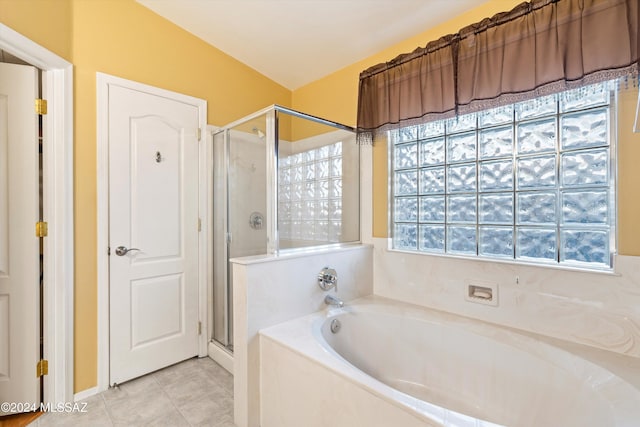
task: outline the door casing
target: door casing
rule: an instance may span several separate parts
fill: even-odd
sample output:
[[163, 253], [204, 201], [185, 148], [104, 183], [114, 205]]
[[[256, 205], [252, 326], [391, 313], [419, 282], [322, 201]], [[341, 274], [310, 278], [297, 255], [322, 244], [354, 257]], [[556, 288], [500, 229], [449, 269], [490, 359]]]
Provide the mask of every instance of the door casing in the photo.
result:
[[49, 374], [44, 377], [44, 403], [70, 402], [74, 400], [73, 386], [74, 352], [73, 318], [74, 284], [73, 175], [73, 68], [72, 64], [5, 25], [0, 24], [0, 49], [6, 51], [43, 71], [43, 96], [48, 102], [48, 113], [44, 122], [45, 142], [43, 149], [43, 176], [44, 182], [43, 219], [49, 223], [49, 232], [44, 241], [44, 276], [45, 290], [42, 296], [44, 305], [44, 356], [49, 362]]
[[203, 357], [207, 355], [208, 324], [207, 319], [207, 262], [208, 258], [206, 237], [208, 233], [208, 212], [206, 192], [207, 186], [206, 155], [207, 151], [206, 136], [207, 104], [204, 100], [98, 72], [96, 76], [97, 90], [97, 225], [98, 313], [98, 384], [92, 394], [106, 390], [109, 385], [109, 258], [108, 254], [109, 240], [109, 169], [108, 122], [108, 85], [115, 85], [177, 100], [197, 106], [199, 111], [199, 126], [200, 130], [199, 151], [199, 215], [202, 226], [199, 241], [198, 257], [199, 261], [198, 273], [199, 317], [202, 323], [202, 332], [199, 338], [198, 356]]

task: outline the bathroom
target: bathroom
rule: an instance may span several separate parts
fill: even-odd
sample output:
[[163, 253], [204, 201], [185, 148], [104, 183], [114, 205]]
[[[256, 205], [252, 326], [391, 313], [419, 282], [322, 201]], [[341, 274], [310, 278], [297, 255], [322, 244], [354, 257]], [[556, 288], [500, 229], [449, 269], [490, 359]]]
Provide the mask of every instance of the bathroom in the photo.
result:
[[[288, 425], [268, 408], [287, 411], [286, 398], [278, 400], [274, 389], [260, 389], [282, 378], [264, 377], [259, 365], [271, 363], [277, 373], [277, 360], [290, 360], [302, 369], [316, 369], [291, 358], [283, 329], [265, 329], [319, 312], [331, 316], [357, 309], [353, 300], [365, 298], [363, 305], [375, 306], [384, 299], [392, 300], [396, 311], [425, 309], [466, 318], [465, 331], [476, 330], [489, 323], [502, 332], [538, 342], [560, 359], [572, 353], [587, 361], [586, 371], [600, 365], [636, 389], [640, 388], [640, 290], [636, 189], [639, 178], [633, 161], [640, 156], [640, 138], [634, 130], [638, 95], [635, 77], [612, 84], [612, 104], [597, 104], [593, 109], [606, 109], [615, 117], [606, 133], [617, 137], [608, 157], [611, 167], [596, 192], [605, 193], [607, 222], [594, 225], [597, 231], [606, 229], [608, 237], [596, 269], [573, 263], [516, 261], [517, 231], [510, 232], [514, 257], [472, 258], [463, 252], [450, 256], [409, 250], [393, 237], [408, 229], [394, 224], [394, 199], [409, 199], [410, 194], [389, 193], [396, 184], [391, 178], [399, 154], [385, 141], [361, 144], [343, 139], [342, 144], [357, 152], [359, 167], [342, 170], [358, 171], [357, 189], [349, 197], [343, 180], [344, 201], [357, 202], [354, 226], [342, 227], [340, 237], [326, 225], [327, 248], [316, 251], [286, 246], [302, 246], [304, 228], [295, 229], [280, 215], [273, 221], [279, 203], [271, 190], [286, 191], [276, 186], [275, 163], [266, 150], [278, 138], [279, 160], [295, 153], [282, 142], [299, 138], [291, 130], [288, 135], [266, 116], [278, 113], [282, 122], [302, 111], [300, 120], [341, 130], [338, 124], [357, 126], [358, 74], [483, 19], [515, 8], [520, 1], [493, 0], [472, 5], [387, 49], [380, 49], [338, 71], [299, 87], [287, 88], [239, 62], [135, 1], [82, 1], [40, 2], [34, 19], [31, 6], [14, 0], [1, 0], [0, 21], [74, 64], [74, 91], [73, 212], [73, 306], [70, 398], [80, 400], [102, 391], [109, 385], [102, 379], [99, 270], [99, 201], [96, 192], [100, 171], [97, 161], [96, 72], [102, 72], [208, 100], [206, 123], [215, 124], [205, 132], [213, 148], [224, 132], [254, 115], [263, 117], [238, 130], [261, 148], [256, 158], [236, 158], [254, 176], [264, 174], [265, 189], [255, 201], [262, 205], [232, 217], [242, 226], [236, 233], [264, 234], [260, 248], [223, 256], [221, 263], [234, 259], [226, 268], [211, 268], [212, 284], [216, 274], [225, 273], [219, 280], [233, 288], [211, 288], [210, 304], [224, 303], [205, 320], [209, 354], [234, 373], [235, 422], [237, 426]], [[318, 286], [318, 274], [326, 266], [336, 271], [338, 287], [325, 291]], [[333, 411], [324, 405], [341, 404], [335, 412], [358, 413], [362, 408], [346, 405], [345, 398], [334, 404], [323, 398], [318, 410]], [[364, 378], [366, 392], [388, 402], [387, 389]], [[424, 416], [408, 415], [407, 425], [427, 425]], [[343, 308], [325, 305], [327, 294], [343, 300]], [[349, 381], [324, 389], [322, 384], [312, 385], [327, 392], [353, 386]], [[502, 228], [504, 223], [475, 223], [475, 227]], [[496, 425], [519, 425], [511, 420], [489, 420]], [[213, 246], [222, 239], [212, 238], [212, 254], [220, 254]], [[403, 411], [412, 402], [392, 405]], [[338, 369], [338, 377], [346, 376], [346, 365]], [[362, 399], [370, 407], [386, 405]], [[347, 321], [335, 337], [348, 331]], [[167, 46], [182, 46], [168, 55]], [[412, 145], [410, 137], [396, 145]], [[354, 425], [352, 420], [344, 419], [340, 425]], [[216, 152], [209, 153], [215, 167]], [[622, 419], [618, 425], [635, 425]], [[425, 316], [416, 312], [406, 318]], [[409, 231], [409, 240], [419, 240]], [[461, 219], [461, 230], [469, 224]], [[555, 246], [559, 258], [562, 245]]]

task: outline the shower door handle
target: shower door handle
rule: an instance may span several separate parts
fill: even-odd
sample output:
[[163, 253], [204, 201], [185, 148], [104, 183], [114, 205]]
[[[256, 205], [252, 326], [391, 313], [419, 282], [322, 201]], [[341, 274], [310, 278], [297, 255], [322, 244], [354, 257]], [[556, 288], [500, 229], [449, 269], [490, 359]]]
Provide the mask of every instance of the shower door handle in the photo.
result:
[[118, 246], [115, 250], [115, 254], [119, 256], [123, 256], [127, 254], [128, 252], [133, 251], [140, 251], [140, 249], [134, 248], [129, 248], [129, 249], [123, 246]]

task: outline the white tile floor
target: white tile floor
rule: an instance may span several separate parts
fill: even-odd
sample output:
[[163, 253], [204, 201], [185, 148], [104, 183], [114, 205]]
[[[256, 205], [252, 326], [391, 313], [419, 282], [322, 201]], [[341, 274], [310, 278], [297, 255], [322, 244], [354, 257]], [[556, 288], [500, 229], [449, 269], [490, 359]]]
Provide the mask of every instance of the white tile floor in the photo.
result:
[[191, 359], [126, 383], [85, 400], [87, 413], [46, 413], [30, 424], [30, 427], [65, 426], [89, 426], [93, 427], [110, 426], [193, 426], [234, 427], [233, 418], [233, 377], [216, 363], [207, 357]]

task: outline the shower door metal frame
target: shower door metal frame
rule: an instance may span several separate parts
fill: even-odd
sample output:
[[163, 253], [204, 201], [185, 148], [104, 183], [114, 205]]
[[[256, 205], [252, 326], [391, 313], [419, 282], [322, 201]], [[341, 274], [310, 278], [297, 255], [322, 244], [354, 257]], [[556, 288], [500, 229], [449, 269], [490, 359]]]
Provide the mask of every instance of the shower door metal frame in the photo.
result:
[[[223, 182], [218, 188], [222, 191], [221, 197], [215, 196], [209, 204], [213, 205], [214, 199], [218, 198], [224, 201], [224, 209], [218, 210], [212, 206], [212, 249], [211, 253], [212, 257], [212, 296], [211, 333], [210, 339], [221, 345], [226, 349], [229, 342], [230, 328], [228, 324], [229, 312], [228, 307], [230, 300], [228, 289], [229, 285], [229, 245], [230, 237], [228, 227], [229, 208], [228, 205], [228, 197], [229, 143], [229, 129], [225, 127], [216, 130], [212, 132], [212, 174], [214, 194], [216, 189], [215, 182], [216, 177], [220, 176]], [[215, 310], [213, 306], [216, 300], [215, 293], [216, 278], [215, 263], [216, 251], [221, 249], [223, 251], [222, 258], [225, 262], [225, 268], [222, 269], [224, 286], [224, 317], [225, 321], [224, 330], [224, 339], [222, 343], [215, 339]], [[223, 225], [222, 236], [225, 241], [223, 245], [217, 245], [214, 235], [217, 222], [216, 213], [222, 213], [222, 217], [220, 221]], [[222, 133], [222, 154], [220, 159], [217, 154], [218, 150], [216, 144], [216, 137]], [[216, 171], [216, 167], [223, 168], [221, 172]]]
[[[212, 147], [214, 168], [213, 176], [220, 176], [223, 181], [220, 187], [222, 191], [221, 198], [226, 206], [220, 211], [223, 215], [222, 221], [223, 225], [222, 235], [225, 240], [224, 245], [216, 245], [214, 238], [212, 254], [217, 250], [223, 249], [223, 259], [227, 261], [223, 270], [224, 292], [224, 333], [223, 342], [218, 341], [215, 337], [215, 318], [212, 312], [211, 333], [211, 339], [222, 346], [228, 351], [232, 353], [233, 339], [233, 322], [230, 315], [233, 302], [232, 297], [232, 267], [230, 261], [231, 245], [234, 239], [230, 231], [230, 201], [229, 197], [231, 193], [229, 174], [230, 170], [231, 138], [230, 131], [235, 127], [264, 115], [266, 126], [265, 132], [266, 168], [267, 191], [266, 198], [266, 218], [267, 240], [266, 254], [278, 253], [277, 225], [277, 120], [275, 110], [273, 106], [259, 111], [227, 125], [212, 132], [212, 145], [215, 144], [216, 135], [223, 134], [222, 160], [215, 159], [216, 147]], [[215, 166], [222, 167], [221, 173], [215, 171]], [[212, 288], [215, 284], [214, 271], [212, 273]], [[216, 301], [214, 296], [212, 302]]]
[[278, 181], [278, 116], [275, 106], [271, 110], [266, 112], [266, 137], [265, 141], [266, 157], [266, 165], [267, 191], [266, 195], [267, 229], [267, 254], [277, 254], [279, 251], [279, 242], [277, 229], [278, 219], [278, 193], [277, 189]]
[[[249, 121], [265, 116], [266, 191], [266, 218], [267, 240], [266, 255], [277, 255], [280, 251], [278, 233], [278, 147], [279, 134], [278, 127], [280, 113], [333, 127], [337, 129], [354, 132], [354, 128], [274, 104], [230, 123], [220, 128], [212, 129], [212, 180], [220, 175], [215, 167], [222, 167], [222, 194], [214, 196], [218, 200], [224, 200], [225, 206], [221, 211], [223, 215], [222, 221], [223, 225], [222, 235], [225, 240], [224, 245], [216, 245], [215, 239], [212, 239], [212, 262], [216, 249], [222, 248], [226, 265], [223, 272], [225, 286], [224, 291], [225, 304], [224, 309], [224, 344], [214, 338], [215, 332], [214, 305], [215, 297], [211, 299], [211, 329], [210, 339], [230, 352], [229, 343], [233, 343], [233, 321], [229, 319], [232, 305], [232, 292], [230, 291], [232, 274], [229, 256], [233, 237], [230, 233], [230, 207], [229, 198], [231, 189], [229, 178], [231, 145], [230, 130]], [[223, 132], [223, 139], [222, 161], [216, 158], [215, 138]], [[215, 231], [215, 213], [209, 221], [213, 226], [211, 233], [212, 238]], [[215, 284], [214, 265], [211, 272], [212, 282], [212, 295]], [[212, 206], [213, 200], [208, 205]], [[328, 246], [336, 246], [335, 243]]]

